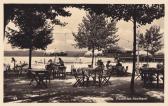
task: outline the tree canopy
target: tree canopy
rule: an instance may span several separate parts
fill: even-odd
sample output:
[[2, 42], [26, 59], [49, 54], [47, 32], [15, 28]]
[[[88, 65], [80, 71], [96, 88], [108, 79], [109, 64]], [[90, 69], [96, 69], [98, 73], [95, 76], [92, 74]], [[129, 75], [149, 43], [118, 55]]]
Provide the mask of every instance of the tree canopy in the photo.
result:
[[[81, 48], [88, 48], [88, 50], [92, 50], [93, 56], [94, 58], [94, 50], [99, 50], [99, 51], [106, 48], [110, 47], [116, 44], [119, 39], [118, 40], [118, 35], [116, 35], [117, 30], [116, 25], [116, 21], [112, 20], [108, 20], [105, 15], [97, 15], [94, 13], [89, 13], [91, 14], [87, 14], [86, 17], [84, 17], [81, 24], [79, 24], [78, 31], [78, 33], [77, 34], [73, 33], [73, 35], [75, 39], [76, 43], [76, 47]], [[93, 62], [92, 63], [93, 65]]]
[[164, 16], [164, 4], [107, 4], [99, 5], [89, 4], [91, 5], [85, 5], [80, 7], [86, 9], [84, 10], [93, 11], [98, 14], [102, 14], [102, 13], [107, 15], [108, 17], [112, 17], [112, 18], [117, 20], [121, 20], [121, 19], [125, 21], [134, 21], [132, 20], [136, 19], [136, 22], [142, 25], [144, 25], [148, 23], [150, 24], [154, 19], [159, 19], [159, 18]]
[[150, 24], [153, 20], [158, 19], [165, 16], [164, 8], [164, 4], [111, 4], [107, 5], [103, 4], [105, 5], [95, 5], [89, 6], [91, 5], [80, 6], [83, 8], [89, 11], [93, 11], [98, 14], [105, 14], [109, 17], [113, 17], [111, 18], [118, 20], [132, 21], [133, 23], [133, 37], [133, 66], [131, 82], [130, 86], [132, 94], [133, 92], [134, 94], [134, 82], [136, 66], [136, 37], [137, 33], [136, 31], [137, 23], [141, 25], [144, 25], [148, 23]]
[[18, 15], [18, 11], [27, 11], [28, 9], [32, 11], [41, 13], [41, 14], [45, 15], [45, 18], [48, 19], [52, 20], [52, 22], [57, 22], [57, 25], [60, 21], [57, 19], [55, 18], [58, 16], [62, 16], [67, 17], [65, 16], [70, 16], [71, 14], [70, 12], [65, 10], [64, 8], [68, 7], [66, 6], [68, 5], [65, 5], [61, 4], [63, 5], [47, 4], [5, 4], [4, 7], [4, 26], [6, 26], [9, 22], [10, 20], [14, 20], [14, 18]]
[[64, 10], [64, 6], [50, 5], [35, 5], [29, 4], [23, 5], [17, 4], [19, 5], [5, 5], [4, 15], [5, 19], [4, 25], [6, 26], [9, 21], [13, 22], [18, 29], [18, 30], [12, 28], [8, 28], [8, 29], [6, 32], [6, 36], [8, 39], [8, 43], [9, 43], [13, 46], [11, 47], [16, 47], [22, 49], [29, 49], [29, 68], [31, 68], [31, 60], [32, 50], [40, 49], [44, 50], [46, 49], [48, 44], [52, 43], [53, 38], [52, 37], [52, 32], [54, 25], [64, 25], [66, 24], [59, 21], [56, 17], [60, 15], [63, 16], [68, 16], [72, 15], [68, 12]]
[[145, 50], [146, 51], [153, 55], [160, 50], [162, 50], [160, 49], [164, 46], [163, 45], [162, 41], [163, 33], [160, 33], [160, 27], [158, 26], [152, 26], [148, 29], [147, 29], [145, 34], [143, 35], [144, 34], [140, 34], [139, 39], [139, 46]]

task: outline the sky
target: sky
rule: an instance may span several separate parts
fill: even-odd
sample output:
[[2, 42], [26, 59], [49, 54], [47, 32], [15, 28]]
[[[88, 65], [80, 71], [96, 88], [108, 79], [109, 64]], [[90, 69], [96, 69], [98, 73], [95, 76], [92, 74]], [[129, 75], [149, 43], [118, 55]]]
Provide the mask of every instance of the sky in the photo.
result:
[[[82, 51], [71, 45], [74, 44], [75, 44], [74, 38], [72, 34], [72, 32], [78, 33], [78, 26], [82, 21], [83, 17], [86, 16], [86, 11], [77, 9], [78, 8], [68, 8], [65, 10], [71, 11], [69, 12], [73, 14], [69, 17], [57, 17], [63, 22], [69, 23], [64, 27], [58, 26], [58, 25], [54, 27], [53, 34], [54, 41], [49, 45], [48, 46], [46, 51], [67, 51], [71, 50]], [[118, 21], [116, 27], [118, 28], [118, 32], [115, 34], [119, 35], [120, 41], [119, 39], [118, 45], [121, 47], [128, 49], [132, 49], [133, 41], [133, 23], [130, 21], [126, 22], [122, 20], [120, 21]], [[159, 20], [155, 20], [150, 24], [144, 25], [146, 26], [141, 26], [136, 30], [142, 33], [144, 33], [146, 29], [148, 29], [153, 25], [155, 25], [160, 26], [161, 30], [160, 32], [163, 33], [164, 29], [164, 18], [160, 18]], [[11, 44], [7, 44], [7, 39], [5, 39], [4, 42], [5, 50], [19, 50], [16, 48], [13, 49], [10, 45]], [[14, 25], [10, 24], [9, 27], [14, 27]], [[88, 49], [84, 49], [82, 50], [86, 50]]]

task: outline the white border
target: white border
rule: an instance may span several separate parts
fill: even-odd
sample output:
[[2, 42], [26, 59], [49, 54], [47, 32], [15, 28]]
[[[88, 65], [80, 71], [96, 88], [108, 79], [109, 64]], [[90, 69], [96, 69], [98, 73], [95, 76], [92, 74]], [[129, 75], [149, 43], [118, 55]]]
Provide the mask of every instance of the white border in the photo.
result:
[[[37, 0], [39, 1], [31, 0], [0, 0], [3, 2], [0, 2], [0, 41], [1, 39], [0, 44], [0, 67], [4, 66], [3, 65], [3, 52], [4, 48], [3, 43], [3, 4], [7, 4], [10, 3], [14, 4], [16, 3], [23, 4], [21, 3], [30, 4], [165, 4], [165, 15], [166, 13], [164, 20], [164, 37], [165, 42], [164, 43], [165, 61], [165, 87], [164, 100], [165, 98], [164, 103], [124, 103], [125, 106], [126, 105], [133, 106], [152, 105], [150, 106], [166, 105], [168, 102], [168, 91], [167, 93], [168, 83], [167, 76], [168, 72], [166, 72], [167, 70], [168, 62], [166, 53], [168, 52], [168, 46], [167, 48], [168, 43], [167, 38], [168, 40], [168, 22], [167, 11], [168, 9], [167, 0]], [[49, 105], [53, 106], [58, 105], [62, 106], [69, 105], [75, 106], [82, 105], [80, 106], [93, 105], [100, 105], [100, 106], [104, 105], [108, 106], [115, 105], [122, 105], [123, 103], [95, 103], [81, 103], [83, 104], [75, 103], [37, 103], [3, 103], [3, 68], [1, 68], [0, 75], [0, 95], [1, 103], [0, 105], [6, 106], [11, 105], [15, 106], [24, 105], [30, 105], [34, 106], [35, 105], [44, 106], [49, 104]]]

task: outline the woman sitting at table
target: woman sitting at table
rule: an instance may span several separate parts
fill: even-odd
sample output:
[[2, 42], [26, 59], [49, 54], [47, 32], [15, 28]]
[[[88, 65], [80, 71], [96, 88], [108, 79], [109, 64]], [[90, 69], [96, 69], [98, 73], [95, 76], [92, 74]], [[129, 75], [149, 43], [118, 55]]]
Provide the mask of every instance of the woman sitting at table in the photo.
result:
[[60, 57], [59, 59], [59, 63], [57, 63], [61, 66], [64, 66], [64, 62]]

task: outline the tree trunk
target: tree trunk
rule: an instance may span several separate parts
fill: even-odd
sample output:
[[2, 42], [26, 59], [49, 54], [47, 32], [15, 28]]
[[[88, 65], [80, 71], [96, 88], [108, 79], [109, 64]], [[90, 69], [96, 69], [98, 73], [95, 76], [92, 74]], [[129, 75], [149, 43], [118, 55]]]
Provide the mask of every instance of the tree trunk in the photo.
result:
[[16, 61], [14, 61], [14, 70], [15, 72], [16, 65]]
[[31, 69], [31, 64], [32, 52], [32, 47], [30, 47], [29, 50], [29, 69]]
[[147, 67], [148, 65], [149, 60], [148, 55], [148, 46], [147, 48]]
[[134, 18], [133, 23], [133, 63], [132, 74], [130, 88], [131, 92], [134, 93], [135, 92], [134, 87], [135, 71], [136, 69], [136, 21]]
[[91, 67], [93, 67], [94, 59], [94, 47], [92, 50], [92, 60]]

